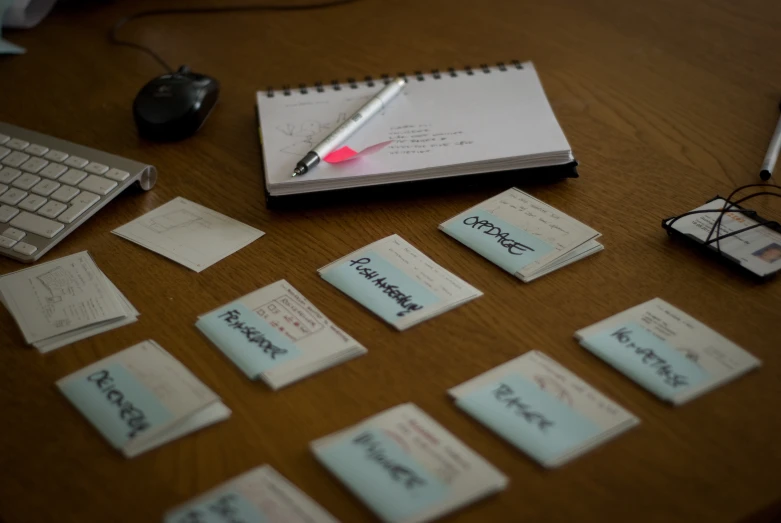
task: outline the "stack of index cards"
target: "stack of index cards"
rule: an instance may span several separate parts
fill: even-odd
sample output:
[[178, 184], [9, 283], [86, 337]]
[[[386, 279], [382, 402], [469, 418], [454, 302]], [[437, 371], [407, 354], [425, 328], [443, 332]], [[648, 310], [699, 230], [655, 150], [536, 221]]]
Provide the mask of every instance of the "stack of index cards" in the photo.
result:
[[602, 234], [545, 203], [515, 188], [512, 188], [487, 200], [440, 224], [440, 229], [457, 240], [523, 281], [528, 282], [602, 250], [603, 246], [595, 240]]
[[97, 362], [59, 380], [56, 385], [70, 401], [99, 431], [114, 447], [130, 458], [229, 417], [231, 412], [221, 401], [219, 397], [170, 354], [152, 340], [147, 340]]
[[397, 406], [367, 419], [354, 426], [317, 440], [310, 444], [316, 458], [384, 521], [390, 523], [418, 523], [433, 520], [479, 499], [503, 490], [509, 481], [507, 477], [413, 404], [408, 403]]
[[452, 389], [448, 392], [456, 401], [456, 405], [493, 430], [547, 468], [557, 467], [585, 453], [640, 423], [637, 418], [552, 359], [539, 351], [530, 351]]
[[280, 280], [200, 317], [195, 325], [251, 379], [261, 379], [275, 390], [315, 373], [368, 352], [363, 346], [336, 326], [308, 300], [285, 280]]
[[338, 523], [334, 517], [269, 465], [263, 465], [230, 480], [167, 513], [164, 518], [164, 523]]
[[759, 360], [740, 347], [681, 310], [659, 298], [655, 298], [576, 332], [575, 337], [583, 347], [590, 351], [661, 399], [676, 405], [680, 405], [761, 365]]
[[33, 345], [41, 352], [47, 352], [103, 332], [135, 322], [139, 313], [96, 265], [88, 253], [84, 251], [0, 277], [0, 298], [19, 326], [26, 342]]

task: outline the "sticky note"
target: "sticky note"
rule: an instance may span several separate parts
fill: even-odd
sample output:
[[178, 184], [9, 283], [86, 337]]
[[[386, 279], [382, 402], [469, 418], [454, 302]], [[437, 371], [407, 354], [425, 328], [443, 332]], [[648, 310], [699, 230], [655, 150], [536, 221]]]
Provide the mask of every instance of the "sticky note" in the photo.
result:
[[392, 141], [385, 141], [365, 148], [359, 152], [358, 152], [348, 146], [344, 146], [330, 153], [323, 158], [323, 161], [330, 163], [338, 163], [359, 158], [364, 156], [368, 156], [380, 151], [388, 145], [392, 143]]
[[246, 498], [235, 491], [223, 491], [218, 494], [206, 498], [170, 514], [165, 517], [164, 523], [231, 523], [235, 522], [248, 523], [268, 523], [268, 518]]
[[471, 415], [538, 461], [544, 463], [552, 461], [602, 432], [599, 426], [563, 402], [542, 389], [536, 384], [518, 374], [509, 374], [458, 399], [456, 404]]
[[367, 250], [354, 257], [349, 257], [342, 263], [321, 274], [324, 279], [338, 288], [391, 324], [408, 315], [440, 301], [438, 297], [424, 286], [372, 250]]
[[120, 448], [133, 438], [172, 420], [174, 416], [142, 382], [120, 363], [111, 363], [81, 379], [68, 381], [60, 385], [62, 392], [77, 408], [110, 442], [115, 448]]
[[331, 444], [316, 449], [317, 458], [336, 475], [352, 491], [378, 514], [384, 521], [402, 521], [439, 502], [448, 495], [448, 486], [432, 474], [403, 449], [397, 442], [381, 430], [366, 428], [347, 438], [342, 438]]
[[636, 322], [631, 321], [603, 331], [580, 341], [582, 345], [637, 382], [662, 399], [672, 400], [677, 395], [709, 379], [708, 373], [694, 362]]
[[196, 325], [206, 336], [252, 379], [257, 378], [259, 374], [300, 356], [301, 352], [295, 343], [257, 314], [239, 302], [232, 302], [200, 318]]
[[448, 234], [505, 270], [514, 274], [527, 265], [541, 258], [554, 250], [553, 246], [525, 231], [507, 222], [483, 209], [476, 208], [468, 210], [449, 222], [443, 229]]

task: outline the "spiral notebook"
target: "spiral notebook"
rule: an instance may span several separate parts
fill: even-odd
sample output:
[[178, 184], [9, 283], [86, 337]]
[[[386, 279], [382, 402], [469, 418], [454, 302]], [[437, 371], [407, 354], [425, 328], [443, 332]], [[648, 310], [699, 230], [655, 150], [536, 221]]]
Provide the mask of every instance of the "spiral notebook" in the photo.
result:
[[[371, 119], [344, 144], [357, 152], [385, 142], [391, 143], [369, 155], [334, 164], [322, 162], [307, 175], [292, 178], [291, 173], [297, 162], [336, 127], [348, 118], [391, 79], [340, 82], [263, 91], [257, 92], [257, 105], [267, 193], [270, 198], [328, 191], [475, 175], [542, 167], [564, 166], [561, 176], [577, 176], [571, 149], [547, 99], [534, 66], [529, 62], [516, 62], [456, 71], [419, 73], [409, 76], [406, 88], [385, 110]], [[516, 183], [524, 180], [524, 172], [512, 177]]]

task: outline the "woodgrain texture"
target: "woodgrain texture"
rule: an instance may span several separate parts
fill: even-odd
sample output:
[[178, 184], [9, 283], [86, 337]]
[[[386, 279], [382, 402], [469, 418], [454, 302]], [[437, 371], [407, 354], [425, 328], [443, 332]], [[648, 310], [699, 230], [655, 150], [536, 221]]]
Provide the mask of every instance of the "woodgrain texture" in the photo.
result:
[[[304, 13], [254, 13], [150, 18], [128, 24], [123, 34], [152, 45], [176, 66], [185, 63], [222, 81], [222, 99], [200, 134], [179, 144], [151, 144], [137, 138], [129, 107], [139, 87], [162, 71], [147, 55], [108, 44], [105, 31], [118, 17], [159, 3], [145, 0], [58, 10], [34, 30], [8, 35], [29, 50], [26, 56], [0, 59], [0, 119], [158, 166], [161, 178], [153, 192], [123, 194], [43, 259], [49, 260], [86, 249], [142, 314], [139, 322], [42, 356], [26, 346], [7, 311], [0, 311], [0, 520], [6, 522], [157, 522], [167, 509], [254, 466], [268, 462], [343, 521], [368, 521], [373, 516], [312, 459], [307, 443], [401, 402], [414, 401], [512, 478], [509, 490], [444, 519], [453, 522], [548, 521], [725, 522], [748, 518], [771, 521], [781, 501], [781, 281], [758, 284], [671, 241], [659, 226], [661, 218], [694, 208], [713, 196], [754, 181], [776, 119], [781, 85], [781, 4], [776, 0], [553, 0], [542, 2], [527, 0], [368, 0], [351, 6]], [[515, 59], [534, 60], [552, 104], [581, 165], [579, 179], [527, 190], [602, 232], [606, 251], [530, 284], [523, 284], [436, 230], [439, 223], [496, 192], [496, 188], [364, 201], [293, 212], [266, 211], [254, 111], [254, 91], [269, 86]], [[453, 407], [445, 390], [532, 348], [543, 350], [639, 416], [642, 425], [561, 469], [549, 473]], [[154, 338], [222, 397], [234, 413], [231, 419], [130, 461], [120, 457], [57, 391], [53, 383], [62, 376], [147, 338]], [[667, 299], [753, 353], [765, 363], [762, 369], [679, 408], [666, 406], [576, 345], [573, 331], [655, 296]], [[248, 380], [192, 327], [197, 315], [283, 277], [368, 348], [369, 354], [276, 393]], [[395, 232], [483, 291], [486, 296], [401, 334], [317, 277], [316, 269], [352, 250]], [[268, 235], [199, 275], [113, 235], [109, 231], [179, 195], [266, 231]], [[17, 263], [0, 258], [0, 274], [20, 269]], [[781, 218], [781, 204], [771, 201], [765, 211]]]

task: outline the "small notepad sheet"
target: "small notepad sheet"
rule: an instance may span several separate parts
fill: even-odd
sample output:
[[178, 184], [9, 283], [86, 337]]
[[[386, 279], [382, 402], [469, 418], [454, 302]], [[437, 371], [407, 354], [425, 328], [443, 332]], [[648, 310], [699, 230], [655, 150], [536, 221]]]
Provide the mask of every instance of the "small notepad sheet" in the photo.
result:
[[480, 291], [440, 266], [398, 235], [392, 235], [369, 245], [337, 260], [319, 270], [321, 277], [369, 309], [398, 330], [403, 330], [458, 306], [482, 295]]
[[25, 269], [0, 277], [0, 299], [19, 326], [25, 340], [42, 352], [50, 351], [102, 332], [135, 322], [140, 314], [96, 265], [88, 252], [84, 251]]
[[523, 281], [528, 282], [602, 250], [603, 246], [595, 240], [602, 234], [530, 195], [516, 188], [512, 188], [485, 201], [442, 223], [438, 228], [500, 267]]
[[530, 351], [448, 391], [459, 407], [546, 467], [550, 468], [560, 466], [638, 424], [640, 420], [540, 351]]
[[339, 523], [334, 517], [269, 465], [263, 465], [234, 478], [167, 513], [164, 518], [164, 523]]
[[[773, 230], [769, 227], [762, 226], [748, 215], [736, 210], [724, 213], [719, 212], [725, 208], [726, 200], [722, 198], [717, 198], [691, 211], [697, 213], [666, 221], [666, 225], [672, 224], [672, 228], [681, 233], [689, 236], [701, 243], [720, 236], [733, 235], [709, 244], [709, 249], [720, 249], [722, 255], [731, 257], [744, 267], [760, 277], [768, 276], [781, 270], [781, 233]], [[715, 224], [721, 218], [720, 225], [714, 230]]]
[[284, 280], [280, 280], [200, 317], [195, 325], [251, 379], [261, 379], [275, 390], [324, 369], [366, 353], [366, 349], [334, 324], [299, 292]]
[[58, 381], [57, 385], [61, 391], [113, 446], [130, 458], [209, 425], [228, 418], [231, 412], [216, 395], [178, 361], [152, 340], [147, 340], [88, 366]]
[[180, 197], [177, 198], [138, 218], [114, 230], [113, 233], [164, 256], [193, 270], [199, 272], [250, 244], [265, 233], [222, 214]]
[[311, 447], [317, 459], [378, 516], [387, 523], [416, 523], [433, 520], [479, 499], [502, 490], [508, 485], [508, 478], [480, 456], [470, 449], [415, 405], [406, 403], [382, 412], [352, 427], [312, 442]]
[[655, 298], [576, 332], [575, 337], [583, 347], [592, 352], [663, 400], [678, 406], [761, 365], [759, 360], [735, 344], [679, 309], [659, 298]]

